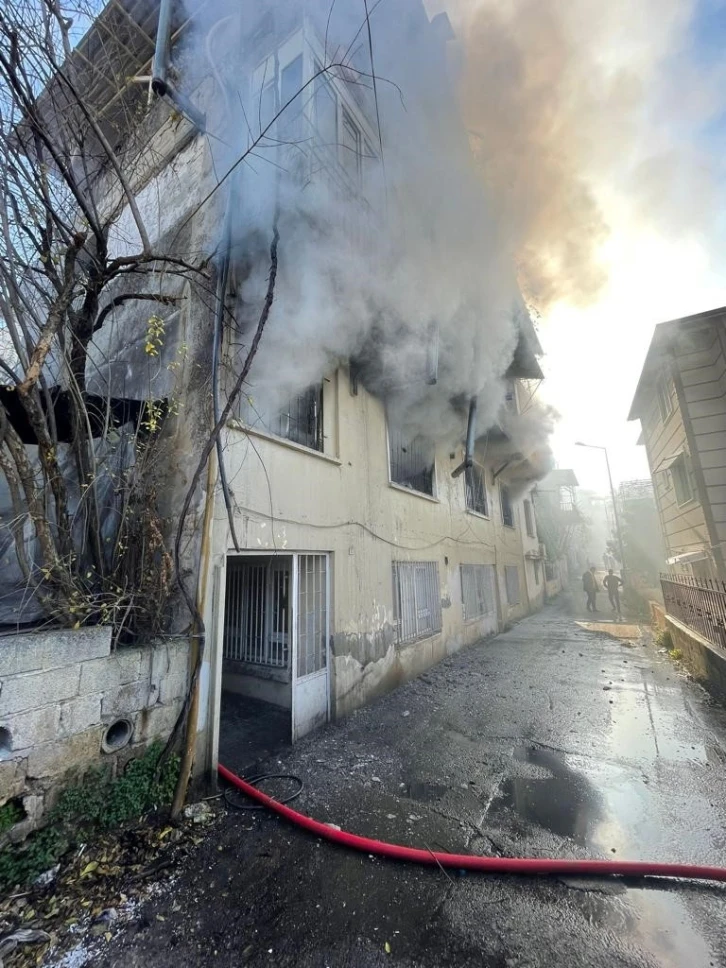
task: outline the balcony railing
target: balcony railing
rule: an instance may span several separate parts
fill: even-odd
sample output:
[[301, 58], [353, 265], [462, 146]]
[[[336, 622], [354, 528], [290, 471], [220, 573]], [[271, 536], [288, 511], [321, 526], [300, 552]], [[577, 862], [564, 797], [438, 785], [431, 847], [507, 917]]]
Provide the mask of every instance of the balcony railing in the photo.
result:
[[687, 576], [661, 575], [661, 584], [666, 612], [700, 634], [715, 646], [726, 651], [726, 583], [716, 580], [691, 578]]

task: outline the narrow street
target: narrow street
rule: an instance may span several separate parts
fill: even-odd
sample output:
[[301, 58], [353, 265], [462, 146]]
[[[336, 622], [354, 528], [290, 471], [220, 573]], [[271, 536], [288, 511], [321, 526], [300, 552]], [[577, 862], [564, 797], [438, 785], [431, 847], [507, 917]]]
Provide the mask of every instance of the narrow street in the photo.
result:
[[[351, 831], [431, 849], [517, 856], [597, 857], [723, 864], [726, 858], [726, 712], [651, 644], [623, 642], [576, 627], [585, 611], [565, 598], [502, 635], [459, 654], [342, 723], [333, 724], [266, 765], [270, 772], [296, 773], [306, 784], [295, 808]], [[115, 938], [93, 965], [162, 968], [173, 965], [359, 967], [384, 965], [421, 966], [659, 966], [701, 968], [726, 965], [726, 889], [710, 883], [634, 883], [460, 875], [384, 861], [328, 845], [263, 812], [231, 810], [199, 848], [194, 865], [138, 914], [138, 920]]]

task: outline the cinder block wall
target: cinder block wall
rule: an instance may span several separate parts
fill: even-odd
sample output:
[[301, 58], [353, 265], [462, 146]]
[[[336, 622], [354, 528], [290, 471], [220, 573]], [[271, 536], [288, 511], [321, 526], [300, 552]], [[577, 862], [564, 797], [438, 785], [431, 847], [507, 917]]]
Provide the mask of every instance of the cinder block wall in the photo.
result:
[[111, 629], [102, 627], [29, 633], [0, 638], [0, 806], [14, 798], [21, 802], [27, 816], [10, 833], [17, 840], [39, 825], [65, 785], [91, 767], [106, 764], [117, 771], [155, 739], [166, 739], [175, 723], [187, 686], [189, 655], [186, 639], [175, 639], [145, 647], [111, 649]]

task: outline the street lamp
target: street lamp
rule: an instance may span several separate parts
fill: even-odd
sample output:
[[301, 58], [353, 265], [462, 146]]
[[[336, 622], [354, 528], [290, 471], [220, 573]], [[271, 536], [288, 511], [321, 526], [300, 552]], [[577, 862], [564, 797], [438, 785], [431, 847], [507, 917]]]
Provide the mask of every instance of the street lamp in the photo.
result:
[[626, 570], [623, 549], [622, 536], [616, 498], [611, 473], [607, 449], [603, 446], [599, 445], [593, 445], [578, 441], [574, 444], [578, 446], [601, 450], [605, 456], [608, 477], [617, 535], [621, 564], [621, 576], [625, 582]]

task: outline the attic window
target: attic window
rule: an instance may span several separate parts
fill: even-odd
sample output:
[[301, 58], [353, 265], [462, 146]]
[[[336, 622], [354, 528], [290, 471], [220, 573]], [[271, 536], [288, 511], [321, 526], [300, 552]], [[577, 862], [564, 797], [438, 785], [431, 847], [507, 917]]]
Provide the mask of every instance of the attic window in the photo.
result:
[[661, 421], [665, 422], [673, 411], [672, 398], [671, 400], [672, 385], [669, 376], [665, 375], [661, 375], [658, 379], [656, 386], [656, 390]]

